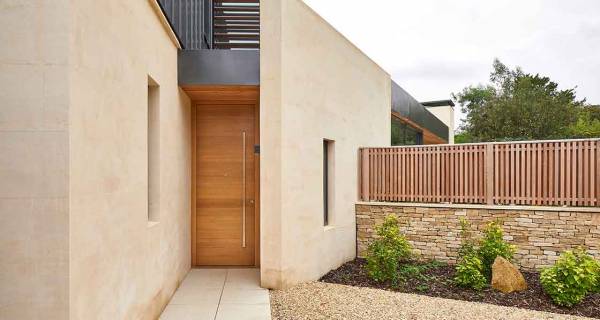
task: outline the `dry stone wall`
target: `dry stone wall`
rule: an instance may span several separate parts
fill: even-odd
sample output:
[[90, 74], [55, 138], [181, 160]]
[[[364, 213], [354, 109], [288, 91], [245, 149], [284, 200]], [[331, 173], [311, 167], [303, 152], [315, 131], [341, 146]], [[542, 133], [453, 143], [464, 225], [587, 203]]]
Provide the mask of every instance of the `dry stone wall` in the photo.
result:
[[561, 251], [582, 246], [597, 258], [600, 258], [600, 211], [586, 210], [560, 209], [543, 207], [523, 209], [512, 207], [507, 209], [496, 206], [473, 208], [454, 205], [425, 207], [390, 204], [356, 204], [357, 237], [357, 253], [359, 257], [364, 257], [368, 245], [375, 237], [375, 226], [382, 223], [387, 215], [394, 214], [399, 218], [401, 230], [413, 246], [415, 252], [425, 259], [434, 259], [451, 263], [456, 263], [460, 241], [460, 219], [465, 218], [470, 221], [476, 237], [480, 237], [483, 229], [488, 222], [499, 219], [504, 229], [505, 239], [519, 248], [515, 257], [516, 263], [526, 270], [532, 270], [551, 265], [557, 260]]

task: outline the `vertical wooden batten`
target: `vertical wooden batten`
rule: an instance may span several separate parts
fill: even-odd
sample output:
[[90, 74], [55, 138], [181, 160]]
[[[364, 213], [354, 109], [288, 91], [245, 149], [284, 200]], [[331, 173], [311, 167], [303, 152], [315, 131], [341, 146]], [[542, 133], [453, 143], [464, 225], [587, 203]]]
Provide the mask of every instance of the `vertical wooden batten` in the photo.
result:
[[486, 194], [486, 203], [490, 205], [494, 203], [494, 171], [494, 156], [493, 147], [495, 146], [491, 145], [486, 145], [485, 152], [485, 176], [486, 186], [485, 190]]
[[370, 177], [369, 170], [369, 149], [363, 149], [365, 148], [361, 149], [361, 167], [362, 195], [362, 200], [365, 201], [369, 201], [369, 190], [370, 186], [369, 181]]

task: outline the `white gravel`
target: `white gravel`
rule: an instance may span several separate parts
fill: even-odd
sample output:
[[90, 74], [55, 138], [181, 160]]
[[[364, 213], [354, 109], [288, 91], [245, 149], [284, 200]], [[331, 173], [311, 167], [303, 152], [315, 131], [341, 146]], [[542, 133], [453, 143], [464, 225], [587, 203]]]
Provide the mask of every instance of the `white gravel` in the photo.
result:
[[453, 300], [393, 292], [383, 290], [317, 282], [308, 283], [286, 290], [278, 290], [270, 292], [272, 316], [273, 320], [288, 320], [345, 319], [349, 320], [358, 319], [405, 319], [409, 320], [434, 319], [455, 319], [459, 320], [476, 319], [520, 320], [525, 319], [588, 319], [576, 317], [480, 303]]

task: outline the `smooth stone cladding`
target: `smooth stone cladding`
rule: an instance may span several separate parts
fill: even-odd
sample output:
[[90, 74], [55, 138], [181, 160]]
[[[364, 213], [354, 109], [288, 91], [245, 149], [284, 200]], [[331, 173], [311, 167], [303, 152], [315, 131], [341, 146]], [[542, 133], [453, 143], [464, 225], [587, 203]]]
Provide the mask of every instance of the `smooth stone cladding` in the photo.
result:
[[381, 203], [371, 204], [361, 203], [356, 205], [357, 239], [357, 253], [359, 257], [364, 257], [369, 243], [375, 238], [375, 227], [383, 222], [387, 215], [394, 214], [399, 218], [401, 231], [411, 243], [415, 252], [423, 258], [447, 262], [451, 264], [456, 263], [460, 244], [460, 218], [466, 218], [470, 222], [475, 237], [480, 237], [486, 224], [497, 219], [502, 222], [505, 240], [517, 246], [515, 261], [522, 269], [533, 270], [554, 264], [562, 251], [582, 247], [597, 258], [600, 258], [600, 208], [590, 208], [520, 207], [440, 205], [427, 206], [411, 204], [389, 204]]

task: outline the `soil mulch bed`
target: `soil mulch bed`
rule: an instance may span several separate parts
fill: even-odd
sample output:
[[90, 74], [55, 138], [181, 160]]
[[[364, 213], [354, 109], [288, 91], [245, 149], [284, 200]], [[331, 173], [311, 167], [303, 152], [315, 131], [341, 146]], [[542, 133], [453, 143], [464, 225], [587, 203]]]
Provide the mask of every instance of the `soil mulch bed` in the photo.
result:
[[508, 294], [504, 294], [491, 288], [487, 288], [481, 291], [466, 289], [456, 286], [453, 281], [455, 271], [453, 266], [436, 263], [412, 262], [404, 264], [417, 267], [420, 272], [405, 275], [407, 281], [403, 281], [401, 285], [395, 288], [389, 283], [379, 283], [370, 279], [365, 268], [366, 259], [356, 259], [343, 265], [339, 268], [331, 271], [319, 280], [323, 282], [363, 287], [367, 287], [451, 299], [487, 303], [503, 306], [515, 307], [548, 312], [596, 318], [600, 319], [600, 294], [590, 294], [582, 303], [572, 308], [557, 307], [543, 291], [539, 279], [539, 273], [533, 272], [522, 272], [528, 284], [528, 290], [521, 292]]

